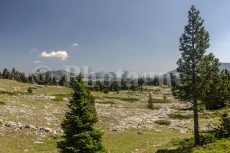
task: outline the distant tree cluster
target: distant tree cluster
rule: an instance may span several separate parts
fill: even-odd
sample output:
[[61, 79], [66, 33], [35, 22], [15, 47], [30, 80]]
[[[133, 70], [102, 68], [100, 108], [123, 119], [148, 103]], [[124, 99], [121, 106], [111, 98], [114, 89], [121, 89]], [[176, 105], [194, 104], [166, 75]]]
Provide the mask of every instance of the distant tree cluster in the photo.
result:
[[2, 73], [0, 73], [0, 78], [4, 79], [15, 80], [19, 82], [27, 83], [28, 82], [28, 78], [26, 77], [25, 73], [22, 73], [16, 70], [15, 69], [14, 67], [11, 71], [6, 68], [5, 67]]
[[[52, 77], [50, 72], [46, 72], [46, 73], [35, 74], [29, 75], [28, 79], [28, 83], [34, 84], [35, 83], [41, 85], [60, 85], [64, 86], [65, 82], [64, 83], [65, 79], [61, 79], [59, 82], [56, 78], [57, 77]], [[65, 78], [64, 75], [63, 77]]]
[[158, 77], [151, 79], [150, 78], [148, 79], [138, 78], [140, 79], [130, 79], [112, 80], [108, 80], [92, 81], [88, 81], [87, 84], [89, 85], [87, 85], [90, 90], [105, 92], [106, 93], [111, 92], [115, 92], [119, 93], [120, 90], [133, 90], [131, 91], [141, 90], [142, 92], [144, 84], [146, 86], [158, 86], [160, 85], [160, 81]]
[[0, 77], [1, 79], [5, 79], [14, 80], [20, 82], [33, 84], [46, 85], [56, 85], [65, 86], [69, 87], [71, 83], [71, 78], [69, 82], [64, 74], [61, 78], [62, 79], [57, 80], [57, 78], [51, 75], [51, 72], [42, 73], [36, 74], [32, 74], [27, 77], [24, 73], [18, 71], [14, 68], [11, 70], [6, 69], [8, 68], [4, 68], [2, 73], [1, 71], [0, 73]]

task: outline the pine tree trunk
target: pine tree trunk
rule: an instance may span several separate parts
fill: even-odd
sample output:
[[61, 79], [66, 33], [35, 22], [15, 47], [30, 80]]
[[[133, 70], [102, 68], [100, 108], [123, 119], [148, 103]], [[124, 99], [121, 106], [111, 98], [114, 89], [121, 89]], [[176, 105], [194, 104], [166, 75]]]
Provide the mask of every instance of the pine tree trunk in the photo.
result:
[[194, 118], [194, 133], [195, 145], [199, 145], [200, 141], [199, 128], [199, 122], [198, 111], [197, 100], [195, 99], [193, 100], [193, 104]]

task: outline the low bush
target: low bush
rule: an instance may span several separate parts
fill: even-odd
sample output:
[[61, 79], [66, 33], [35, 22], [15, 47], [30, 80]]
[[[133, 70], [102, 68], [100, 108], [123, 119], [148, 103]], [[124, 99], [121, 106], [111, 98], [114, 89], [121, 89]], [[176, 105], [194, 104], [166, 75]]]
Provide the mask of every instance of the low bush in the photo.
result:
[[205, 145], [213, 142], [217, 140], [216, 139], [214, 135], [210, 133], [206, 133], [201, 135], [200, 136], [200, 145]]
[[170, 125], [171, 123], [171, 121], [165, 120], [157, 120], [154, 122], [160, 125]]
[[6, 103], [1, 101], [0, 100], [0, 105], [6, 105]]
[[96, 103], [103, 104], [112, 104], [110, 105], [117, 104], [113, 101], [100, 101]]

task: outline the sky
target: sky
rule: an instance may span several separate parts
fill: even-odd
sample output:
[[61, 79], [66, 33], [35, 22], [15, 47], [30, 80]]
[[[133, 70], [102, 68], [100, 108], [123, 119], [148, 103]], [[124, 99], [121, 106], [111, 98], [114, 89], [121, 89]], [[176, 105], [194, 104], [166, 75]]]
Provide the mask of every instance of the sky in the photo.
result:
[[151, 72], [162, 73], [169, 71], [177, 67], [176, 62], [180, 56], [179, 49], [179, 38], [184, 31], [184, 27], [187, 23], [187, 13], [191, 5], [195, 5], [196, 8], [200, 10], [206, 29], [210, 34], [210, 47], [207, 52], [213, 52], [215, 56], [219, 58], [221, 62], [230, 62], [230, 0], [218, 0], [172, 0], [174, 1], [166, 0], [19, 0], [0, 0], [0, 69], [14, 67], [19, 70], [28, 73], [32, 73], [34, 69], [40, 66], [46, 66], [54, 70], [64, 69], [66, 66], [85, 67], [89, 66], [91, 71], [104, 71], [108, 72], [112, 71], [127, 70], [139, 73]]

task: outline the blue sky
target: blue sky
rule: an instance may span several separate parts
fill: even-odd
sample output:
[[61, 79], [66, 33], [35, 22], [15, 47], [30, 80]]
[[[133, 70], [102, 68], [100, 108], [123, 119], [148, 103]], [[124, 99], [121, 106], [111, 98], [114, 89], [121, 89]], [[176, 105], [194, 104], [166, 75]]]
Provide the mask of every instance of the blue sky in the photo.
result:
[[[93, 71], [117, 71], [120, 69], [133, 71], [141, 73], [146, 72], [165, 72], [175, 68], [177, 60], [180, 56], [178, 49], [179, 43], [179, 38], [183, 32], [184, 27], [187, 23], [187, 12], [193, 3], [200, 10], [202, 18], [205, 20], [205, 25], [210, 34], [210, 39], [211, 46], [208, 51], [212, 52], [219, 58], [221, 62], [230, 62], [230, 12], [230, 1], [226, 0], [217, 1], [203, 0], [202, 1], [194, 0], [92, 0], [0, 0], [0, 68], [7, 67], [15, 67], [20, 70], [29, 73], [38, 65], [46, 65], [54, 69], [62, 69], [67, 65], [73, 65], [81, 67], [87, 64]], [[53, 57], [49, 54], [53, 51]], [[64, 57], [59, 57], [65, 54]]]

